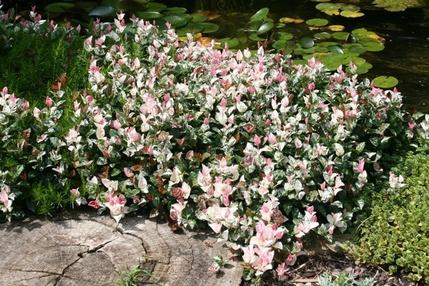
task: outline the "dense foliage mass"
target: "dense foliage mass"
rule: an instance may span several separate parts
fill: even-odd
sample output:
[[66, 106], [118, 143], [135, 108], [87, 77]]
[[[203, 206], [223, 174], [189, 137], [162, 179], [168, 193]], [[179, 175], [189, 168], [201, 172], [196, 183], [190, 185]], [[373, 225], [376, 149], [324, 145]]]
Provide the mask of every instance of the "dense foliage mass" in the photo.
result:
[[[85, 52], [82, 48], [83, 40], [80, 36], [80, 27], [76, 28], [69, 25], [59, 25], [51, 21], [42, 20], [40, 15], [35, 12], [31, 12], [32, 21], [27, 21], [11, 11], [1, 15], [0, 26], [0, 87], [7, 86], [33, 103], [43, 103], [44, 98], [52, 87], [56, 85], [58, 81], [63, 81], [63, 89], [67, 91], [84, 89], [87, 85], [86, 66], [86, 57]], [[67, 77], [68, 86], [64, 86]]]
[[[36, 209], [49, 212], [49, 202], [85, 204], [100, 210], [108, 209], [117, 221], [126, 213], [142, 207], [149, 207], [154, 215], [166, 213], [171, 221], [189, 228], [207, 225], [241, 255], [249, 278], [275, 268], [280, 276], [285, 275], [302, 249], [308, 236], [316, 233], [329, 239], [339, 231], [343, 231], [356, 220], [356, 214], [364, 207], [366, 194], [372, 190], [372, 179], [387, 177], [386, 171], [396, 155], [407, 149], [414, 135], [415, 124], [407, 120], [401, 108], [401, 95], [396, 91], [385, 91], [371, 86], [369, 80], [359, 81], [356, 75], [347, 74], [341, 69], [332, 74], [326, 72], [321, 63], [312, 59], [305, 65], [295, 65], [287, 56], [246, 50], [235, 52], [204, 47], [190, 39], [181, 44], [172, 28], [160, 33], [154, 25], [135, 18], [127, 26], [121, 13], [112, 25], [97, 23], [92, 36], [85, 41], [85, 48], [91, 59], [88, 75], [89, 87], [74, 98], [73, 109], [64, 125], [64, 91], [60, 88], [45, 98], [43, 108], [34, 107], [4, 87], [0, 94], [0, 178], [2, 211], [8, 214], [13, 211], [14, 202], [28, 197]], [[37, 25], [41, 19], [33, 18], [33, 24]]]
[[402, 175], [406, 178], [403, 182], [391, 181], [390, 188], [398, 184], [405, 188], [400, 191], [391, 189], [378, 195], [374, 201], [371, 213], [362, 230], [362, 236], [355, 252], [357, 258], [368, 263], [390, 265], [389, 270], [393, 272], [403, 269], [411, 273], [410, 277], [416, 280], [424, 279], [429, 284], [429, 220], [427, 214], [429, 210], [429, 169], [427, 152], [420, 154], [410, 155], [400, 167]]

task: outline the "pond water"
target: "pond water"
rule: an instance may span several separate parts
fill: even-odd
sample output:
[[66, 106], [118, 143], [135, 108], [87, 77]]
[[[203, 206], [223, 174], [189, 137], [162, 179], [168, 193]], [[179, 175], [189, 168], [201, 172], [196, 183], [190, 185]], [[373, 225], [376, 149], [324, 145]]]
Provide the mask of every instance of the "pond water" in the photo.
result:
[[[404, 12], [389, 12], [379, 8], [375, 8], [370, 2], [354, 1], [348, 1], [359, 5], [365, 16], [357, 18], [346, 18], [339, 16], [328, 16], [315, 8], [316, 3], [312, 1], [298, 0], [211, 0], [179, 1], [172, 0], [163, 2], [169, 6], [185, 6], [191, 12], [202, 10], [217, 13], [221, 16], [213, 21], [220, 25], [219, 31], [211, 36], [218, 38], [229, 37], [239, 37], [245, 33], [244, 29], [249, 21], [249, 17], [259, 9], [266, 7], [270, 9], [270, 16], [276, 21], [282, 17], [298, 17], [303, 19], [318, 18], [324, 18], [329, 20], [331, 24], [345, 25], [347, 32], [357, 28], [365, 28], [375, 32], [385, 39], [385, 48], [382, 52], [373, 53], [367, 52], [361, 56], [374, 66], [368, 73], [362, 76], [373, 78], [379, 75], [392, 75], [399, 79], [398, 89], [403, 92], [406, 107], [412, 110], [429, 112], [429, 95], [428, 91], [429, 85], [429, 4], [422, 8], [409, 9]], [[306, 33], [301, 30], [297, 33]]]

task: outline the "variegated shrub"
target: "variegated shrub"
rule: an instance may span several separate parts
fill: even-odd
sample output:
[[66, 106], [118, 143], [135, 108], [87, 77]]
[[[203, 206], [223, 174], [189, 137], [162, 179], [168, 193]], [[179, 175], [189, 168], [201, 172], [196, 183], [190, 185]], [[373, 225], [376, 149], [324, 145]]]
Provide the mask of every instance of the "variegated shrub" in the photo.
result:
[[414, 123], [409, 124], [401, 107], [401, 95], [396, 91], [385, 91], [372, 87], [368, 80], [358, 80], [356, 75], [346, 73], [341, 69], [330, 75], [317, 60], [310, 60], [307, 65], [295, 65], [288, 56], [263, 52], [262, 48], [255, 52], [247, 50], [237, 52], [204, 47], [190, 39], [181, 43], [172, 29], [161, 31], [151, 24], [135, 18], [127, 25], [122, 14], [111, 24], [96, 23], [93, 35], [85, 41], [85, 48], [92, 58], [88, 73], [90, 85], [75, 102], [68, 129], [64, 132], [57, 124], [61, 120], [63, 99], [61, 90], [46, 97], [44, 108], [29, 107], [25, 100], [18, 99], [3, 88], [0, 99], [0, 139], [3, 145], [0, 154], [15, 164], [0, 163], [1, 188], [0, 199], [3, 211], [10, 211], [14, 194], [25, 189], [25, 182], [36, 182], [41, 175], [62, 188], [69, 188], [71, 197], [79, 204], [85, 204], [98, 209], [108, 209], [117, 221], [126, 213], [141, 207], [151, 209], [153, 214], [166, 214], [170, 220], [189, 228], [207, 225], [241, 255], [248, 275], [258, 275], [276, 268], [278, 275], [286, 275], [312, 232], [330, 238], [339, 231], [343, 231], [354, 222], [354, 214], [363, 208], [365, 193], [373, 190], [371, 181], [390, 177], [387, 170], [393, 154], [407, 148], [414, 136]]

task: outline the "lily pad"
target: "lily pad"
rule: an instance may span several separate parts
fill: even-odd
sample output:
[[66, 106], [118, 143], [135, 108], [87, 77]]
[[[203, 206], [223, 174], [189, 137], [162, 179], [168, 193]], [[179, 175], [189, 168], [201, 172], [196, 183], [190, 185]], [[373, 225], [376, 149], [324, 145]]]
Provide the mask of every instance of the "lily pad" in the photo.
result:
[[92, 17], [109, 17], [114, 16], [115, 12], [115, 9], [111, 6], [100, 5], [93, 9], [88, 15]]
[[356, 43], [352, 43], [354, 44], [345, 44], [343, 45], [343, 49], [345, 49], [350, 53], [362, 54], [363, 53], [367, 51], [367, 50], [362, 44]]
[[330, 33], [326, 32], [322, 32], [314, 34], [314, 36], [316, 39], [323, 40], [329, 39], [333, 36]]
[[166, 15], [164, 18], [165, 21], [170, 23], [173, 27], [178, 28], [185, 26], [188, 22], [186, 18], [182, 15], [177, 15], [171, 14], [173, 15]]
[[203, 27], [201, 27], [200, 23], [189, 23], [186, 26], [176, 30], [177, 33], [181, 35], [185, 35], [188, 33], [190, 33], [194, 35], [198, 34], [203, 32]]
[[346, 41], [348, 38], [350, 34], [347, 32], [336, 32], [332, 34], [333, 38], [337, 40], [344, 41]]
[[253, 33], [249, 35], [249, 39], [256, 42], [263, 41], [267, 40], [264, 38], [262, 38], [258, 35], [260, 34], [254, 33]]
[[367, 51], [374, 52], [376, 52], [384, 50], [384, 44], [381, 43], [376, 41], [365, 41], [367, 42], [362, 42], [363, 47], [365, 47]]
[[208, 17], [202, 14], [198, 13], [195, 13], [191, 14], [192, 18], [192, 22], [197, 23], [204, 22], [208, 20]]
[[326, 19], [320, 18], [314, 18], [306, 21], [306, 24], [310, 26], [319, 27], [325, 26], [330, 22]]
[[374, 86], [386, 89], [394, 87], [399, 83], [398, 79], [392, 76], [377, 76], [373, 81]]
[[263, 8], [259, 10], [256, 13], [251, 16], [250, 21], [251, 22], [260, 21], [264, 20], [267, 16], [269, 12], [269, 9], [267, 8]]
[[342, 25], [331, 25], [327, 27], [330, 31], [336, 32], [340, 32], [344, 30], [346, 28]]
[[425, 5], [425, 1], [423, 0], [373, 0], [373, 4], [377, 7], [383, 8], [388, 11], [395, 12], [403, 11], [409, 8], [421, 7]]
[[359, 17], [364, 15], [361, 11], [360, 13], [360, 8], [357, 6], [351, 4], [339, 3], [319, 3], [321, 4], [316, 5], [316, 9], [317, 9], [328, 15], [340, 15], [344, 17]]
[[188, 10], [184, 7], [170, 7], [166, 9], [163, 12], [166, 14], [185, 14], [187, 11]]
[[302, 48], [306, 49], [311, 48], [313, 47], [315, 43], [313, 38], [309, 37], [304, 37], [299, 40], [299, 44]]
[[279, 35], [279, 40], [287, 41], [293, 39], [294, 37], [294, 35], [290, 33], [284, 32], [280, 32], [278, 33]]
[[198, 23], [198, 26], [201, 27], [202, 30], [200, 31], [203, 33], [213, 33], [217, 31], [218, 31], [219, 27], [217, 24], [206, 22], [202, 23]]
[[276, 41], [272, 44], [272, 47], [277, 50], [280, 50], [284, 48], [287, 42], [286, 40], [278, 40]]
[[55, 2], [57, 3], [52, 3], [46, 6], [45, 9], [48, 13], [63, 13], [75, 7], [75, 5], [71, 3], [59, 2]]
[[167, 7], [166, 5], [161, 3], [155, 2], [150, 2], [146, 4], [146, 10], [149, 11], [153, 11], [160, 12], [166, 9]]
[[279, 22], [282, 23], [287, 24], [292, 23], [299, 24], [304, 22], [304, 20], [300, 18], [287, 17], [283, 17], [279, 19]]
[[347, 11], [342, 11], [340, 14], [341, 16], [349, 18], [355, 18], [364, 16], [365, 14], [361, 12], [357, 11], [353, 11], [345, 10]]
[[364, 74], [366, 73], [373, 67], [371, 63], [366, 62], [361, 64], [356, 64], [356, 73], [359, 74]]
[[259, 34], [264, 34], [272, 30], [274, 26], [275, 25], [271, 22], [267, 22], [263, 23], [258, 29], [257, 32]]
[[162, 17], [164, 16], [160, 13], [155, 11], [144, 11], [140, 12], [136, 12], [137, 16], [145, 20], [150, 20], [157, 19]]
[[334, 53], [340, 54], [344, 54], [344, 52], [342, 48], [336, 45], [334, 46], [332, 46], [328, 47], [328, 50]]
[[226, 46], [228, 46], [228, 48], [235, 48], [239, 46], [240, 44], [240, 43], [239, 39], [235, 38], [231, 38], [227, 37], [229, 38], [224, 38], [220, 40], [221, 44], [221, 47], [224, 48]]

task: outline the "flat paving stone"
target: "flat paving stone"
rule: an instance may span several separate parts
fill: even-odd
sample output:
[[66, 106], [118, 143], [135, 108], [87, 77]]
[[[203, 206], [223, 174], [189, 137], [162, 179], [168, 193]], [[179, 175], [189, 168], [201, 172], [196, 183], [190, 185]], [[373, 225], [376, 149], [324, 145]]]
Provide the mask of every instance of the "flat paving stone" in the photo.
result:
[[138, 265], [144, 269], [144, 275], [140, 285], [203, 286], [238, 286], [241, 282], [242, 269], [239, 263], [232, 261], [229, 266], [220, 273], [215, 274], [207, 271], [215, 255], [221, 255], [225, 258], [232, 257], [231, 253], [210, 235], [185, 231], [181, 234], [173, 233], [166, 223], [160, 223], [143, 217], [135, 216], [126, 217], [118, 224], [110, 217], [87, 213], [65, 214], [54, 220], [28, 217], [25, 221], [0, 224], [0, 286], [14, 285], [45, 286], [49, 285], [60, 286], [74, 285], [79, 286], [118, 285], [120, 273], [126, 272], [132, 267]]

